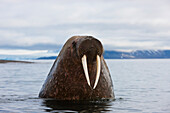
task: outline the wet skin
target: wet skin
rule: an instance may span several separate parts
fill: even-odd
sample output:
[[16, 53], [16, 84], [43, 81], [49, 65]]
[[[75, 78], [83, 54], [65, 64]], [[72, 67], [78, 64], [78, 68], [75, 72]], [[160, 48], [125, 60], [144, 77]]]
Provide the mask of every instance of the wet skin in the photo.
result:
[[[114, 99], [113, 85], [112, 82], [109, 70], [107, 66], [103, 57], [103, 47], [100, 41], [91, 36], [73, 36], [66, 42], [57, 58], [54, 63], [49, 73], [41, 90], [39, 94], [39, 97], [44, 98], [54, 98], [58, 100], [91, 100], [110, 99]], [[87, 70], [85, 68], [85, 64], [87, 64]], [[98, 80], [97, 78], [96, 76], [98, 76]], [[85, 75], [86, 70], [87, 72]], [[89, 82], [88, 80], [89, 77]]]

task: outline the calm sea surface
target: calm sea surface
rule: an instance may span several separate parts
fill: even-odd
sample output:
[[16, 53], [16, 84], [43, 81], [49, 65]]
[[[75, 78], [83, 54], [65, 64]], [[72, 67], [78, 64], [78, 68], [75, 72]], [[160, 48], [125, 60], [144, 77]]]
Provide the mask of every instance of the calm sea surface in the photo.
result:
[[0, 112], [5, 113], [27, 113], [34, 112], [32, 113], [47, 112], [82, 112], [80, 113], [89, 112], [100, 112], [129, 113], [134, 112], [152, 113], [170, 113], [170, 59], [162, 59], [160, 60], [156, 59], [152, 60], [148, 59], [146, 60], [106, 60], [112, 76], [113, 81], [116, 100], [109, 102], [87, 102], [71, 103], [69, 102], [65, 103], [61, 102], [57, 102], [54, 100], [47, 100], [38, 98], [38, 94], [40, 89], [46, 78], [53, 63], [54, 62], [49, 60], [43, 61], [35, 61], [36, 63], [29, 64], [19, 63], [14, 63], [0, 64]]

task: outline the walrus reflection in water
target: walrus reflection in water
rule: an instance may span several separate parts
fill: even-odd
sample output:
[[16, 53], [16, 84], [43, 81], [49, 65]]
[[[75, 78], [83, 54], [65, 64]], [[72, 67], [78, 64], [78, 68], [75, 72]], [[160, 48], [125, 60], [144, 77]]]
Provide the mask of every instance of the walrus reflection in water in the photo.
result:
[[73, 36], [66, 42], [54, 63], [41, 90], [39, 94], [39, 97], [44, 98], [54, 98], [58, 100], [91, 100], [110, 99], [114, 99], [113, 85], [112, 82], [111, 78], [110, 73], [103, 57], [103, 47], [100, 41], [95, 38], [91, 36]]

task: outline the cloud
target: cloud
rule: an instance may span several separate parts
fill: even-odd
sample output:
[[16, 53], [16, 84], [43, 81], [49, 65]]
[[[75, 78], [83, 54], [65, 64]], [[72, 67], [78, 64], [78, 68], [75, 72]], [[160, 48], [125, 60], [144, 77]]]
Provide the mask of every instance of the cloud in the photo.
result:
[[[92, 35], [100, 39], [103, 43], [107, 49], [145, 49], [161, 49], [170, 48], [169, 44], [170, 38], [170, 15], [169, 11], [170, 9], [169, 4], [170, 4], [169, 0], [141, 0], [143, 1], [135, 0], [121, 0], [117, 1], [113, 0], [106, 0], [108, 1], [100, 0], [86, 1], [74, 0], [70, 1], [66, 0], [59, 1], [53, 0], [49, 1], [41, 0], [0, 0], [0, 47], [4, 47], [9, 48], [11, 47], [33, 49], [33, 47], [38, 48], [36, 45], [47, 45], [46, 48], [50, 49], [54, 49], [54, 45], [63, 45], [67, 39], [71, 36], [76, 35]], [[38, 47], [40, 48], [43, 46]]]

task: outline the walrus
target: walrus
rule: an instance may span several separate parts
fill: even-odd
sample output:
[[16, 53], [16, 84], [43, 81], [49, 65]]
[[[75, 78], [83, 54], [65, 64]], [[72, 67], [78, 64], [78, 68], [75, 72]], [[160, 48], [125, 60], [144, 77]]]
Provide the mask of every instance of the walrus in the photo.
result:
[[97, 39], [91, 36], [73, 36], [67, 41], [61, 50], [52, 67], [40, 91], [39, 96], [41, 98], [53, 98], [57, 100], [90, 100], [113, 99], [115, 98], [113, 90], [113, 85], [109, 70], [104, 59], [103, 54], [104, 50], [102, 45], [100, 41]]

